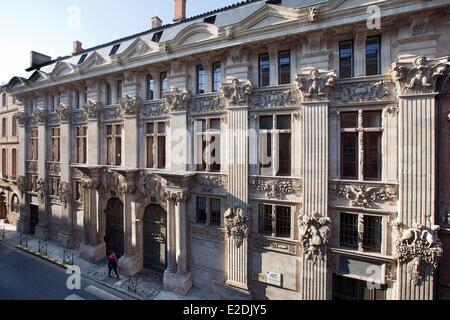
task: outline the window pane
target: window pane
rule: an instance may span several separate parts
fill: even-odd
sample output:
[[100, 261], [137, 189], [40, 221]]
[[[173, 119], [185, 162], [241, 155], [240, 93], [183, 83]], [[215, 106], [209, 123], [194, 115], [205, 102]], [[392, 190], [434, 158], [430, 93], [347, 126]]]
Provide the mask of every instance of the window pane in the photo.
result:
[[358, 133], [341, 133], [341, 161], [342, 179], [358, 179]]
[[276, 236], [279, 237], [287, 237], [287, 238], [291, 237], [291, 208], [289, 207], [285, 207], [277, 206], [276, 211]]
[[220, 131], [221, 127], [221, 120], [219, 119], [210, 119], [210, 131]]
[[154, 124], [152, 123], [148, 123], [147, 126], [147, 134], [154, 134]]
[[214, 226], [221, 226], [221, 200], [219, 199], [210, 199], [210, 212], [211, 210], [210, 224]]
[[269, 86], [270, 84], [270, 58], [269, 54], [263, 54], [259, 56], [259, 85], [260, 87]]
[[154, 138], [152, 137], [147, 137], [147, 168], [152, 168], [154, 167], [153, 152]]
[[272, 130], [273, 128], [273, 117], [271, 116], [261, 116], [260, 119], [260, 129], [267, 130]]
[[376, 37], [371, 37], [367, 38], [366, 43], [366, 75], [377, 75], [381, 73], [380, 62], [380, 37], [378, 36], [374, 36]]
[[197, 94], [201, 94], [205, 93], [206, 89], [205, 78], [205, 71], [203, 66], [202, 65], [198, 65], [200, 66], [197, 66]]
[[358, 127], [358, 113], [356, 112], [347, 112], [345, 113], [341, 113], [340, 117], [341, 121], [341, 129], [356, 128]]
[[122, 152], [121, 138], [119, 137], [115, 139], [116, 157], [115, 165], [117, 166], [121, 166], [121, 161], [122, 157], [121, 150]]
[[382, 122], [381, 117], [382, 114], [381, 111], [367, 111], [363, 112], [363, 126], [366, 128], [377, 128], [382, 126]]
[[290, 84], [291, 82], [290, 52], [290, 51], [279, 52], [279, 83], [280, 85], [285, 84]]
[[284, 130], [290, 130], [291, 128], [291, 121], [292, 123], [291, 116], [289, 115], [284, 115], [280, 116], [277, 116], [277, 129]]
[[363, 173], [365, 179], [374, 180], [381, 180], [381, 132], [364, 132], [364, 155], [365, 153]]
[[163, 134], [166, 133], [166, 124], [163, 122], [159, 122], [158, 125], [158, 132], [159, 134]]
[[282, 133], [284, 134], [279, 134], [279, 168], [278, 175], [289, 176], [291, 173], [291, 134], [289, 133]]
[[340, 246], [349, 248], [354, 249], [358, 249], [358, 215], [345, 213], [341, 213], [340, 218]]
[[166, 138], [165, 136], [162, 136], [158, 137], [158, 168], [161, 169], [165, 169], [166, 165]]
[[376, 252], [381, 252], [382, 230], [382, 218], [374, 216], [364, 216], [364, 232], [363, 247], [365, 251]]
[[147, 100], [153, 100], [154, 98], [155, 82], [151, 76], [152, 75], [148, 75], [147, 78]]
[[221, 80], [222, 82], [222, 74], [221, 63], [219, 62], [213, 64], [213, 92], [219, 92], [221, 89], [222, 85]]
[[259, 205], [259, 233], [271, 236], [272, 234], [272, 206], [268, 205]]
[[164, 72], [160, 74], [160, 98], [163, 98], [165, 93], [168, 91], [168, 83], [167, 74], [168, 73]]
[[206, 211], [206, 198], [204, 197], [197, 197], [197, 223], [204, 224], [206, 224], [207, 220]]
[[353, 76], [353, 41], [349, 40], [351, 41], [341, 41], [339, 45], [340, 49], [340, 77], [343, 78], [349, 78]]

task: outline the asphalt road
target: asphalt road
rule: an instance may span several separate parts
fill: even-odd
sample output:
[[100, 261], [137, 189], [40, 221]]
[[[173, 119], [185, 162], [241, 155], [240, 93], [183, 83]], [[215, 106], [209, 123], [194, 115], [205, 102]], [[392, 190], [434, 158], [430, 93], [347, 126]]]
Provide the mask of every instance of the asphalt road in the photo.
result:
[[121, 294], [116, 291], [92, 281], [83, 278], [82, 283], [81, 290], [68, 290], [66, 283], [69, 276], [64, 269], [14, 248], [6, 247], [0, 243], [0, 300], [124, 300], [131, 299], [127, 296]]

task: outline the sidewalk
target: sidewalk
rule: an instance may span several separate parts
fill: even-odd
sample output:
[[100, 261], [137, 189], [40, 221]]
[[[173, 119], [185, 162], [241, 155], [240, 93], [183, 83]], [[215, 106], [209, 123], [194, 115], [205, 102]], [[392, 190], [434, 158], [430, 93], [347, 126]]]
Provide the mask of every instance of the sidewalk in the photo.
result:
[[[73, 254], [73, 264], [80, 267], [82, 276], [94, 281], [98, 282], [111, 288], [140, 300], [202, 300], [221, 299], [218, 295], [195, 288], [192, 288], [188, 295], [184, 296], [174, 293], [166, 291], [162, 289], [162, 280], [161, 275], [145, 270], [133, 277], [137, 279], [137, 288], [136, 292], [129, 292], [128, 287], [129, 277], [120, 274], [121, 279], [109, 278], [106, 260], [104, 264], [97, 264], [91, 263], [79, 257], [79, 250], [74, 249], [72, 250], [65, 250], [69, 255]], [[0, 241], [1, 244], [20, 249], [48, 261], [59, 265], [63, 268], [68, 267], [63, 261], [64, 249], [58, 246], [56, 242], [52, 240], [46, 241], [47, 245], [47, 255], [44, 256], [38, 253], [39, 247], [39, 240], [28, 234], [28, 249], [19, 246], [20, 239], [20, 235], [14, 226], [6, 224], [0, 220], [0, 229], [5, 228], [5, 239]]]

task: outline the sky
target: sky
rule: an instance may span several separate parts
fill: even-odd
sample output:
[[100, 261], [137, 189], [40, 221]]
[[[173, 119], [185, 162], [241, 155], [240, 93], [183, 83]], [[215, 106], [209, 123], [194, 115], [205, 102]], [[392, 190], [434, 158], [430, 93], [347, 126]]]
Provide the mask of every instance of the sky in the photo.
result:
[[[163, 20], [164, 24], [171, 23], [174, 15], [174, 0], [26, 0], [16, 0], [14, 1], [2, 1], [1, 6], [2, 17], [0, 21], [0, 84], [6, 83], [14, 76], [25, 76], [25, 70], [30, 64], [30, 51], [36, 51], [54, 57], [71, 55], [74, 40], [82, 41], [84, 49], [150, 29], [152, 16], [158, 16]], [[239, 2], [241, 0], [187, 0], [187, 16], [189, 17]]]

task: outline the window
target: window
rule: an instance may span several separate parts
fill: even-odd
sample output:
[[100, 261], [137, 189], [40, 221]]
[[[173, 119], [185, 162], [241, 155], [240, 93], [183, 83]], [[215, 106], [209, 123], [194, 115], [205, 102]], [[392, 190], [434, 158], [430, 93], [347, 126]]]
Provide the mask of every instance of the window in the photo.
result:
[[86, 59], [88, 55], [89, 54], [83, 54], [80, 58], [77, 64], [78, 64], [78, 65], [83, 63]]
[[2, 121], [2, 137], [5, 138], [7, 134], [7, 121], [6, 123], [7, 119], [5, 118], [3, 118]]
[[270, 84], [270, 57], [268, 53], [259, 55], [259, 86], [262, 87], [269, 86]]
[[5, 107], [7, 106], [7, 95], [8, 94], [4, 93], [2, 95], [2, 106]]
[[12, 149], [11, 164], [11, 173], [13, 180], [16, 180], [17, 174], [17, 153], [16, 149]]
[[154, 42], [159, 43], [162, 37], [164, 31], [159, 31], [161, 32], [157, 32], [153, 34], [152, 38], [152, 42]]
[[79, 90], [75, 90], [74, 99], [74, 103], [75, 101], [74, 105], [75, 109], [79, 109], [80, 105], [80, 94]]
[[49, 104], [48, 106], [49, 112], [54, 112], [55, 110], [55, 97], [53, 95], [49, 95], [48, 98], [48, 104]]
[[11, 132], [13, 137], [16, 137], [17, 135], [17, 120], [14, 116], [11, 121], [12, 121], [12, 132]]
[[211, 16], [204, 19], [204, 23], [213, 24], [215, 24], [216, 19], [216, 15], [212, 16]]
[[31, 129], [30, 134], [30, 139], [31, 141], [30, 146], [31, 144], [30, 160], [36, 161], [37, 159], [38, 161], [38, 130], [36, 129]]
[[108, 105], [108, 106], [112, 104], [112, 94], [111, 85], [108, 83], [106, 83], [105, 98], [106, 105]]
[[205, 70], [203, 66], [204, 65], [198, 65], [196, 71], [196, 83], [197, 85], [196, 90], [197, 94], [204, 94], [206, 91], [206, 77]]
[[291, 176], [291, 115], [271, 115], [269, 116], [260, 116], [259, 121], [259, 152], [260, 174], [274, 176]]
[[280, 85], [285, 84], [290, 84], [291, 82], [291, 61], [290, 52], [288, 49], [287, 51], [283, 51], [278, 53], [278, 68], [279, 72], [278, 76], [279, 82]]
[[341, 41], [339, 44], [339, 56], [340, 76], [342, 78], [349, 78], [353, 77], [353, 40], [349, 40], [347, 41]]
[[218, 92], [221, 90], [222, 86], [222, 70], [220, 61], [215, 63], [213, 63], [212, 74], [212, 91], [214, 92]]
[[381, 253], [382, 249], [382, 217], [364, 214], [340, 213], [340, 247], [367, 252]]
[[146, 97], [148, 101], [153, 100], [154, 100], [156, 88], [156, 82], [152, 77], [151, 75], [147, 75], [146, 82]]
[[117, 44], [113, 46], [111, 50], [109, 55], [111, 56], [116, 55], [121, 45], [122, 44]]
[[164, 98], [165, 93], [167, 92], [169, 88], [168, 87], [168, 83], [167, 72], [164, 72], [160, 74], [160, 99]]
[[200, 197], [196, 197], [196, 224], [202, 224], [209, 225], [219, 227], [222, 225], [222, 216], [221, 199], [204, 197], [198, 196]]
[[[374, 111], [361, 111], [355, 112], [349, 112], [341, 113], [341, 179], [358, 179], [376, 181], [382, 180], [382, 161], [381, 157], [382, 143], [382, 112], [378, 110]], [[363, 159], [359, 159], [359, 150], [363, 150], [362, 155]]]
[[86, 164], [87, 162], [87, 130], [88, 130], [87, 126], [78, 126], [76, 129], [76, 160], [78, 164]]
[[146, 133], [147, 159], [147, 168], [153, 168], [164, 169], [166, 166], [166, 122], [147, 122]]
[[88, 102], [88, 87], [84, 87], [83, 94], [83, 101], [82, 101], [84, 105]]
[[291, 219], [291, 207], [269, 205], [263, 204], [259, 204], [259, 233], [268, 236], [284, 238], [291, 238], [292, 234], [292, 230]]
[[107, 165], [117, 166], [121, 166], [122, 158], [121, 149], [122, 151], [122, 127], [119, 123], [119, 125], [106, 125], [106, 134], [107, 156]]
[[117, 101], [118, 101], [122, 98], [123, 90], [123, 82], [122, 80], [118, 80], [116, 85], [117, 87], [116, 86], [116, 91]]
[[7, 151], [4, 147], [4, 149], [2, 149], [2, 166], [1, 164], [2, 176], [3, 178], [7, 178]]
[[385, 286], [381, 286], [381, 288], [377, 289], [376, 288], [370, 289], [367, 285], [367, 281], [363, 281], [334, 274], [333, 277], [333, 300], [386, 300], [386, 290]]
[[366, 38], [366, 75], [368, 76], [373, 75], [377, 75], [381, 74], [381, 45], [380, 36], [375, 36]]
[[56, 162], [60, 162], [60, 128], [51, 128], [51, 161]]
[[217, 172], [221, 171], [220, 151], [221, 137], [221, 118], [211, 118], [207, 119], [195, 120], [195, 126], [196, 138], [195, 143], [196, 159], [197, 171]]

